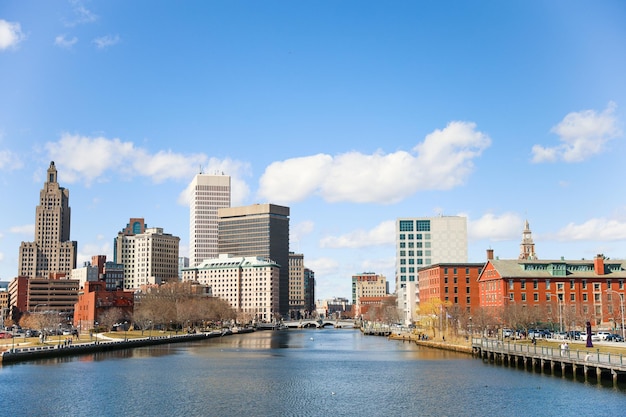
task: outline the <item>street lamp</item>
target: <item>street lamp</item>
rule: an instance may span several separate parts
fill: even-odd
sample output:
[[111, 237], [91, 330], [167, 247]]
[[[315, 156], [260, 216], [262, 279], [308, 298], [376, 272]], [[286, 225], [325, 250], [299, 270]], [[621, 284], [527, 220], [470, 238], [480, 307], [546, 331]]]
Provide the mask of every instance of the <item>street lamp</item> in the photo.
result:
[[125, 337], [124, 341], [128, 341], [127, 336], [127, 323], [129, 322], [125, 321], [124, 324], [125, 333]]
[[607, 289], [606, 292], [608, 293], [612, 292], [617, 293], [620, 297], [621, 317], [622, 336], [626, 341], [626, 333], [624, 323], [624, 294], [618, 292], [611, 289]]

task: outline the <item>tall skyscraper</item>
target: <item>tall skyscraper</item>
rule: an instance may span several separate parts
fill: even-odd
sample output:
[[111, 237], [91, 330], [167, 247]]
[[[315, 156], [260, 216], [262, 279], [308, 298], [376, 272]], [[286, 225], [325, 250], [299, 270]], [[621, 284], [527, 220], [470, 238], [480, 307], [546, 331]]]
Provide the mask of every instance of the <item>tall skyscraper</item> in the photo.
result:
[[124, 264], [123, 288], [126, 290], [135, 289], [148, 285], [159, 285], [166, 282], [178, 281], [178, 259], [180, 238], [164, 232], [163, 228], [154, 227], [149, 229], [144, 223], [144, 219], [138, 218], [131, 220], [125, 229], [119, 232], [114, 244], [114, 262]]
[[290, 211], [289, 207], [270, 204], [257, 204], [248, 206], [231, 208], [223, 208], [218, 210], [219, 240], [218, 248], [220, 254], [249, 257], [261, 257], [274, 262], [280, 266], [279, 291], [279, 313], [286, 318], [289, 312], [289, 217]]
[[192, 191], [190, 207], [190, 234], [189, 238], [190, 252], [190, 266], [196, 266], [206, 259], [218, 258], [218, 209], [231, 207], [231, 177], [226, 175], [211, 175], [199, 173], [195, 176], [192, 182]]
[[467, 238], [467, 218], [458, 216], [439, 216], [437, 217], [399, 218], [396, 222], [396, 290], [398, 308], [404, 312], [404, 319], [406, 323], [411, 323], [419, 299], [418, 268], [438, 263], [460, 263], [467, 262], [468, 255]]
[[43, 188], [40, 192], [40, 202], [36, 208], [35, 231], [35, 242], [22, 242], [19, 251], [19, 261], [18, 276], [35, 278], [49, 278], [62, 276], [69, 277], [72, 269], [76, 268], [77, 241], [70, 241], [70, 223], [71, 211], [69, 205], [69, 190], [59, 186], [57, 179], [57, 171], [53, 160], [47, 171], [47, 176]]

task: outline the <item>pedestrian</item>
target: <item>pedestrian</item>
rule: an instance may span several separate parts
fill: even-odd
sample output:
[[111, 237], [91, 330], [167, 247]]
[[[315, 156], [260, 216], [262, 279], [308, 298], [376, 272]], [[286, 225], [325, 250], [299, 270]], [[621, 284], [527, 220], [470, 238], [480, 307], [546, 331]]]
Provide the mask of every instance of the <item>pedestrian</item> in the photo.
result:
[[537, 341], [534, 335], [533, 334], [532, 340], [532, 344], [535, 345], [537, 344]]

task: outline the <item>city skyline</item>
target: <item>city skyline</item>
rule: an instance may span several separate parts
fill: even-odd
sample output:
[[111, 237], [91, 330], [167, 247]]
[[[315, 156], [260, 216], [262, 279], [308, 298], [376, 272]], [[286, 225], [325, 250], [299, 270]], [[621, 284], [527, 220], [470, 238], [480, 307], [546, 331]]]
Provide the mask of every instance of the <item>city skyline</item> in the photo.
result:
[[185, 8], [148, 2], [55, 1], [39, 4], [10, 0], [0, 5], [0, 179], [5, 195], [0, 223], [0, 281], [9, 281], [18, 275], [19, 244], [33, 240], [36, 200], [51, 160], [57, 165], [60, 186], [70, 190], [71, 240], [78, 242], [77, 266], [99, 254], [113, 260], [113, 241], [121, 225], [137, 217], [180, 238], [180, 256], [189, 256], [189, 186], [198, 172], [231, 176], [232, 207], [269, 203], [290, 207], [291, 251], [304, 254], [304, 265], [316, 273], [316, 298], [350, 297], [352, 275], [373, 271], [395, 282], [395, 219], [460, 214], [468, 218], [468, 262], [482, 262], [489, 247], [502, 259], [517, 259], [526, 219], [530, 223], [538, 259], [591, 259], [600, 252], [613, 259], [626, 259], [626, 196], [622, 191], [626, 89], [622, 79], [626, 69], [626, 5], [619, 1], [534, 4], [495, 4], [487, 2], [396, 3], [393, 7], [377, 2], [187, 3]]

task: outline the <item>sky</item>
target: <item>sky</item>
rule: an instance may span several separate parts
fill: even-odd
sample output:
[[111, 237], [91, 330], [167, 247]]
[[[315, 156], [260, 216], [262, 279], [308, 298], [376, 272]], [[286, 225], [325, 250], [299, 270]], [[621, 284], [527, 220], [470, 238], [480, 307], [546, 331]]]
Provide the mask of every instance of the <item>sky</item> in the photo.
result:
[[112, 259], [113, 240], [134, 216], [181, 238], [180, 256], [189, 256], [189, 221], [188, 186], [196, 173], [226, 173], [232, 177], [233, 206], [268, 203], [290, 206], [290, 250], [304, 254], [305, 266], [316, 272], [316, 298], [351, 297], [351, 275], [372, 271], [386, 276], [393, 292], [395, 279], [395, 219], [459, 214], [468, 218], [468, 262], [484, 262], [489, 247], [502, 259], [518, 258], [525, 219], [529, 221], [539, 259], [589, 259], [600, 253], [614, 259], [626, 259], [626, 148], [624, 128], [626, 114], [626, 3], [620, 0], [486, 1], [242, 1], [2, 0], [0, 8], [0, 282], [17, 276], [19, 243], [34, 240], [35, 209], [50, 161], [55, 161], [60, 185], [70, 190], [71, 239], [78, 242], [78, 265], [101, 253]]

